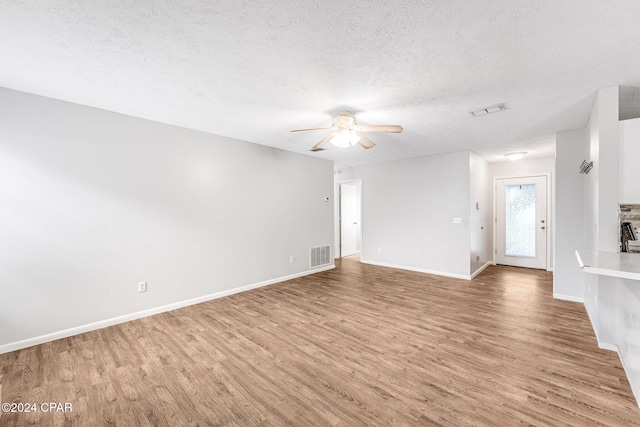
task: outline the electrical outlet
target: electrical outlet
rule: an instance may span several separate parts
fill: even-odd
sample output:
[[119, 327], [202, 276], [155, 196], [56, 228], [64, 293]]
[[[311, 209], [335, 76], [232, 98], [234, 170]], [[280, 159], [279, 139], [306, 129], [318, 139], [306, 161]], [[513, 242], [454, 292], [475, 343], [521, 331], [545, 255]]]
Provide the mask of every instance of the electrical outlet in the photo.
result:
[[139, 282], [138, 285], [138, 292], [146, 292], [147, 290], [147, 282]]
[[382, 248], [378, 248], [378, 254], [381, 254], [382, 252]]
[[294, 256], [290, 256], [289, 258], [289, 262], [292, 263], [294, 263], [295, 259]]
[[415, 251], [415, 256], [418, 257], [419, 257], [419, 251]]

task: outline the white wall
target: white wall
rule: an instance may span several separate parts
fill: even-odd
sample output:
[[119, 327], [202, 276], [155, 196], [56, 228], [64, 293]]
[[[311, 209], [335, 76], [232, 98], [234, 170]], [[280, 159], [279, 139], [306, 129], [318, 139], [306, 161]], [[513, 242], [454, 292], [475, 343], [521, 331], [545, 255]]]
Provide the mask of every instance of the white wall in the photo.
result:
[[525, 158], [515, 161], [508, 161], [492, 163], [489, 164], [492, 178], [498, 177], [527, 175], [539, 173], [554, 173], [555, 160], [554, 157], [530, 158]]
[[620, 156], [621, 162], [620, 166], [621, 172], [621, 203], [626, 204], [640, 204], [640, 119], [620, 121]]
[[[619, 231], [618, 206], [620, 198], [620, 142], [618, 117], [619, 91], [617, 86], [599, 90], [592, 111], [588, 127], [589, 137], [588, 145], [589, 151], [589, 159], [594, 165], [585, 182], [585, 245], [591, 250], [610, 252], [619, 252]], [[608, 348], [615, 345], [616, 339], [615, 321], [616, 317], [616, 278], [586, 274], [584, 292], [585, 305], [594, 327], [600, 345]]]
[[619, 100], [619, 88], [615, 86], [600, 90], [598, 95], [599, 111], [599, 164], [594, 166], [598, 173], [599, 184], [598, 201], [598, 250], [603, 251], [616, 252], [620, 251], [619, 225], [620, 181], [620, 147], [619, 114], [618, 110]]
[[491, 220], [492, 216], [492, 194], [491, 190], [492, 182], [490, 174], [489, 165], [483, 158], [472, 152], [469, 157], [470, 183], [470, 219], [469, 223], [470, 231], [470, 273], [472, 274], [480, 269], [487, 263], [492, 261], [492, 224]]
[[[592, 108], [587, 128], [588, 140], [586, 143], [587, 161], [593, 162], [593, 167], [586, 177], [584, 188], [584, 205], [585, 249], [594, 251], [598, 251], [597, 232], [598, 221], [599, 165], [599, 103], [597, 95]], [[598, 312], [597, 300], [599, 275], [584, 274], [584, 301], [586, 310], [590, 318], [596, 336], [598, 336]]]
[[579, 166], [587, 157], [586, 152], [587, 132], [585, 128], [576, 130], [558, 133], [556, 137], [555, 190], [556, 199], [555, 230], [554, 293], [554, 297], [576, 301], [584, 301], [584, 281], [583, 274], [576, 260], [575, 251], [585, 247], [584, 238], [585, 231], [584, 226], [584, 188], [587, 177], [579, 172]]
[[[632, 388], [636, 397], [640, 400], [640, 282], [632, 280], [618, 279], [616, 292], [617, 298], [616, 343]], [[620, 135], [621, 203], [636, 204], [640, 203], [640, 169], [637, 164], [640, 159], [640, 119], [632, 119], [619, 122], [620, 128]], [[640, 99], [640, 91], [635, 87], [635, 106]]]
[[555, 196], [554, 192], [555, 186], [555, 157], [530, 158], [525, 158], [515, 161], [509, 161], [493, 163], [490, 164], [490, 172], [492, 181], [496, 178], [502, 177], [521, 176], [540, 174], [550, 174], [551, 182], [549, 186], [552, 193], [547, 195], [549, 202], [549, 210], [551, 213], [551, 217], [547, 222], [547, 227], [548, 235], [550, 240], [548, 245], [550, 262], [549, 269], [554, 269], [554, 251], [555, 244], [554, 240], [555, 220], [554, 216], [555, 210], [554, 202]]
[[617, 279], [617, 292], [618, 306], [616, 323], [617, 327], [617, 344], [619, 353], [622, 360], [631, 386], [639, 405], [640, 405], [640, 282], [632, 280], [622, 279]]
[[[340, 179], [362, 178], [362, 223], [363, 237], [361, 258], [363, 262], [411, 269], [458, 277], [470, 277], [469, 264], [470, 241], [469, 226], [469, 151], [422, 157], [353, 168], [344, 168]], [[461, 224], [452, 223], [454, 216], [463, 219]]]
[[[5, 89], [0, 91], [0, 352], [16, 348], [22, 339], [34, 345], [37, 337], [170, 304], [308, 271], [308, 251], [311, 246], [333, 245], [333, 204], [323, 200], [333, 192], [332, 163], [311, 157]], [[137, 293], [136, 283], [148, 281], [148, 293]], [[291, 254], [297, 262], [289, 264]]]
[[[638, 186], [637, 176], [624, 168], [635, 168], [633, 161], [629, 162], [630, 150], [635, 150], [636, 146], [629, 146], [625, 140], [626, 122], [618, 123], [618, 87], [600, 89], [594, 105], [588, 127], [588, 142], [589, 160], [594, 161], [594, 167], [585, 183], [584, 203], [585, 211], [585, 246], [590, 250], [609, 252], [619, 252], [619, 230], [618, 205], [621, 195], [620, 190], [626, 188], [625, 194], [627, 198]], [[584, 284], [585, 306], [593, 325], [600, 347], [617, 350], [621, 358], [632, 389], [637, 399], [640, 399], [640, 282], [592, 274], [584, 274]]]

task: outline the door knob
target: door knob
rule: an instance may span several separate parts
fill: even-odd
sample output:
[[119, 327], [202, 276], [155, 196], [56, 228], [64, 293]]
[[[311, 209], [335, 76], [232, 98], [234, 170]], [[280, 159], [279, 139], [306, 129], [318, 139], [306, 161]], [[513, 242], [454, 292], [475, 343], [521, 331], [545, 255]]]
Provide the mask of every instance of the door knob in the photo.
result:
[[540, 228], [544, 230], [544, 229], [547, 227], [543, 226]]
[[545, 220], [541, 220], [541, 223], [545, 223]]

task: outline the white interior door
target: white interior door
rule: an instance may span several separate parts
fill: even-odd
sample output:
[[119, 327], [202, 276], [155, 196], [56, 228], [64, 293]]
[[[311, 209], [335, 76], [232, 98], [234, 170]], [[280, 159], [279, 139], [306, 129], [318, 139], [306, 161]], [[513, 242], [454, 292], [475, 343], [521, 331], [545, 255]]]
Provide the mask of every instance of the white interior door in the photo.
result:
[[547, 269], [547, 232], [548, 228], [547, 207], [547, 176], [535, 176], [531, 177], [500, 179], [496, 179], [496, 263], [506, 265], [540, 269]]
[[352, 255], [358, 252], [359, 209], [358, 208], [359, 204], [357, 188], [354, 184], [341, 183], [340, 186], [340, 233], [341, 257]]

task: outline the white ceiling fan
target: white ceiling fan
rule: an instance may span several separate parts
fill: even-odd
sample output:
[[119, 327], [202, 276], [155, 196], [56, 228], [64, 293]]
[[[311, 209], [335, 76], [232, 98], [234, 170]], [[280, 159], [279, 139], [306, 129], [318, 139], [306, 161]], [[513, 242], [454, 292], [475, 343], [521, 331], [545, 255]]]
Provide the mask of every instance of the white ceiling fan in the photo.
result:
[[331, 127], [323, 128], [316, 128], [293, 130], [290, 132], [302, 132], [324, 130], [334, 131], [312, 147], [311, 151], [318, 151], [323, 150], [322, 146], [329, 142], [341, 148], [349, 147], [358, 144], [366, 149], [372, 148], [376, 145], [360, 132], [374, 132], [401, 133], [403, 130], [402, 126], [396, 125], [358, 125], [353, 113], [349, 111], [339, 111], [338, 116], [333, 119]]

